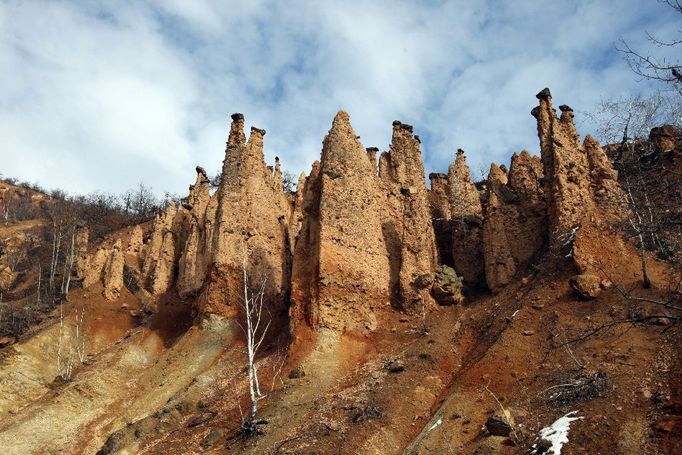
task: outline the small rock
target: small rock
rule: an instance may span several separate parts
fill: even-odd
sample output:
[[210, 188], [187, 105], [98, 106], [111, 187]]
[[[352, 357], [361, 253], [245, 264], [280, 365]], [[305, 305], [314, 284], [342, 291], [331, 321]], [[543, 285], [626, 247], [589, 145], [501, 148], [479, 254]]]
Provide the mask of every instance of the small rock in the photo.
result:
[[665, 326], [670, 324], [670, 319], [666, 317], [658, 317], [653, 319], [651, 321], [652, 325]]
[[13, 344], [16, 342], [16, 338], [12, 336], [6, 336], [1, 338], [0, 339], [0, 348], [4, 348], [5, 347]]
[[200, 444], [203, 447], [209, 447], [213, 445], [223, 434], [223, 430], [219, 428], [214, 428], [204, 437]]
[[522, 332], [524, 336], [530, 336], [534, 335], [535, 331], [531, 330], [526, 330]]
[[544, 305], [545, 304], [537, 302], [539, 303], [534, 303], [531, 305], [533, 309], [540, 310], [544, 308]]
[[302, 366], [298, 366], [296, 367], [290, 371], [289, 376], [288, 374], [289, 379], [297, 379], [305, 376], [306, 374]]
[[501, 419], [494, 417], [489, 417], [485, 424], [486, 429], [491, 435], [498, 436], [502, 436], [507, 437], [511, 433], [512, 429], [510, 425]]
[[199, 425], [207, 421], [212, 419], [215, 415], [214, 413], [204, 413], [197, 415], [190, 419], [188, 423], [187, 422], [187, 427], [194, 427]]
[[402, 372], [406, 369], [402, 362], [401, 362], [397, 360], [393, 360], [395, 361], [390, 361], [385, 364], [384, 367], [391, 373], [397, 373]]
[[682, 419], [678, 416], [664, 416], [656, 425], [656, 429], [661, 432], [671, 433], [675, 429], [678, 424], [682, 424]]
[[431, 291], [432, 295], [440, 305], [452, 305], [465, 302], [464, 301], [462, 278], [457, 275], [454, 269], [443, 265], [436, 272]]

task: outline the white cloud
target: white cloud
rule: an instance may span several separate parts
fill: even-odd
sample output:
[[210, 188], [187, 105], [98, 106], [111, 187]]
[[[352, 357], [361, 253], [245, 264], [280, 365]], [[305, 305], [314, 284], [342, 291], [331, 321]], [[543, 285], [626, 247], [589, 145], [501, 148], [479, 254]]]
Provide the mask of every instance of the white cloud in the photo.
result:
[[267, 129], [266, 156], [270, 161], [279, 154], [285, 167], [297, 174], [318, 158], [322, 139], [337, 109], [349, 110], [354, 127], [366, 145], [387, 148], [394, 118], [413, 124], [422, 138], [427, 171], [444, 171], [458, 146], [466, 150], [473, 169], [508, 160], [510, 153], [525, 148], [537, 153], [534, 119], [528, 113], [535, 103], [534, 93], [550, 85], [557, 101], [587, 111], [602, 98], [642, 89], [612, 46], [621, 34], [641, 45], [645, 29], [673, 32], [680, 21], [656, 3], [644, 6], [637, 0], [586, 1], [554, 3], [528, 0], [501, 5], [497, 2], [383, 1], [379, 2], [253, 1], [166, 1], [86, 3], [35, 1], [0, 3], [0, 153], [2, 173], [79, 193], [95, 190], [122, 191], [142, 179], [160, 191], [185, 192], [197, 163], [212, 173], [220, 169], [230, 113], [244, 112], [248, 123]]

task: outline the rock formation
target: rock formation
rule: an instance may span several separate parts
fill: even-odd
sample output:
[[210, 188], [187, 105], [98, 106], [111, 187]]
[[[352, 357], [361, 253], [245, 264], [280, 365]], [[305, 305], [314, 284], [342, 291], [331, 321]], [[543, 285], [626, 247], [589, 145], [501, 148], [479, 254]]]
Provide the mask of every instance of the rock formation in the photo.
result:
[[594, 255], [608, 245], [612, 247], [621, 240], [610, 232], [617, 222], [625, 216], [626, 197], [617, 182], [617, 174], [599, 144], [589, 135], [581, 145], [573, 120], [573, 110], [567, 105], [560, 106], [561, 118], [556, 117], [549, 89], [544, 89], [537, 96], [540, 105], [531, 112], [537, 120], [545, 182], [544, 191], [547, 204], [548, 240], [550, 251], [558, 254], [570, 244], [574, 247], [571, 253], [578, 269], [582, 273], [598, 268]]
[[592, 211], [599, 211], [608, 218], [623, 210], [622, 207], [616, 208], [617, 202], [622, 200], [622, 194], [616, 182], [617, 174], [596, 141], [589, 136], [581, 143], [573, 122], [573, 110], [567, 105], [560, 106], [561, 114], [559, 119], [552, 105], [550, 89], [545, 89], [537, 95], [539, 106], [533, 109], [532, 114], [536, 117], [541, 148], [549, 226], [549, 244], [551, 251], [560, 248], [573, 228], [580, 225], [585, 214]]
[[187, 237], [181, 249], [181, 253], [178, 262], [178, 270], [177, 289], [180, 296], [185, 297], [196, 294], [203, 287], [205, 280], [210, 259], [211, 224], [215, 218], [210, 195], [210, 183], [206, 173], [202, 167], [196, 167], [197, 176], [195, 183], [191, 185], [189, 195], [183, 208], [187, 213], [184, 229], [187, 233]]
[[124, 257], [122, 249], [122, 243], [119, 238], [114, 245], [107, 261], [104, 271], [104, 290], [103, 295], [108, 300], [117, 300], [123, 287], [123, 281]]
[[281, 178], [276, 179], [264, 163], [263, 144], [264, 130], [253, 127], [247, 142], [244, 132], [244, 117], [240, 114], [233, 114], [221, 176], [221, 184], [216, 194], [217, 202], [211, 247], [212, 258], [208, 273], [208, 284], [198, 302], [198, 312], [219, 314], [223, 316], [234, 317], [239, 313], [239, 304], [242, 291], [242, 267], [244, 255], [247, 255], [248, 268], [247, 273], [254, 287], [265, 282], [265, 300], [272, 310], [282, 311], [289, 294], [291, 253], [288, 228], [289, 206], [281, 188]]
[[542, 183], [543, 175], [543, 169], [540, 157], [531, 155], [525, 150], [518, 154], [513, 154], [509, 173], [508, 188], [515, 194], [517, 206], [517, 230], [511, 234], [515, 237], [511, 250], [518, 268], [525, 268], [537, 253], [541, 251], [546, 244], [547, 230], [547, 219], [546, 206]]
[[75, 247], [75, 274], [76, 278], [85, 278], [88, 273], [88, 254], [89, 232], [89, 228], [86, 226], [78, 226], [76, 230], [74, 243]]
[[548, 206], [549, 236], [549, 245], [552, 250], [560, 248], [573, 228], [581, 223], [583, 215], [592, 205], [589, 188], [590, 184], [588, 159], [573, 122], [573, 111], [567, 106], [561, 106], [561, 118], [557, 117], [556, 112], [552, 106], [552, 99], [549, 89], [543, 89], [537, 96], [540, 105], [531, 112], [536, 118], [546, 185], [545, 192]]
[[291, 213], [289, 223], [290, 244], [293, 250], [295, 243], [303, 222], [303, 209], [304, 201], [305, 185], [307, 178], [306, 174], [303, 171], [299, 176], [296, 189], [296, 192], [293, 196], [292, 200]]
[[381, 216], [382, 208], [376, 175], [364, 149], [350, 123], [348, 114], [340, 111], [335, 117], [330, 130], [323, 142], [321, 164], [313, 166], [313, 170], [305, 183], [304, 200], [304, 219], [295, 250], [291, 318], [302, 317], [315, 327], [325, 327], [340, 331], [362, 332], [375, 329], [377, 325], [376, 309], [384, 307], [389, 298], [390, 265], [383, 233]]
[[509, 175], [493, 163], [488, 177], [484, 207], [483, 242], [486, 279], [489, 289], [495, 292], [511, 281], [517, 271], [526, 269], [532, 260], [544, 246], [546, 229], [546, 213], [541, 184], [542, 169], [538, 158], [531, 156], [524, 150], [521, 154], [513, 154]]
[[448, 168], [448, 181], [452, 236], [452, 255], [455, 269], [459, 275], [463, 276], [465, 284], [476, 288], [481, 285], [484, 279], [483, 252], [481, 233], [482, 221], [482, 208], [478, 191], [472, 180], [463, 150], [458, 149], [454, 163]]
[[512, 244], [517, 241], [513, 236], [517, 224], [518, 213], [514, 204], [517, 199], [515, 194], [506, 187], [507, 175], [493, 162], [488, 176], [482, 235], [482, 239], [486, 281], [489, 289], [494, 292], [510, 282], [517, 270], [512, 251]]
[[388, 152], [382, 154], [379, 175], [386, 198], [383, 205], [386, 212], [382, 225], [382, 230], [391, 261], [392, 285], [398, 288], [392, 288], [394, 299], [402, 309], [409, 311], [420, 309], [430, 301], [430, 286], [432, 282], [432, 274], [436, 269], [438, 261], [432, 220], [419, 141], [412, 133], [412, 127], [394, 120], [392, 141]]
[[152, 233], [142, 271], [142, 285], [154, 295], [159, 295], [167, 291], [171, 287], [176, 266], [176, 247], [175, 236], [178, 230], [178, 225], [175, 221], [177, 210], [173, 202], [165, 212], [159, 212], [154, 220]]
[[142, 229], [140, 225], [136, 225], [133, 229], [130, 236], [126, 250], [127, 254], [137, 255], [142, 252], [143, 242], [143, 233]]
[[450, 224], [451, 215], [450, 210], [448, 176], [443, 173], [430, 173], [429, 178], [432, 189], [428, 192], [435, 239], [440, 259], [443, 264], [453, 264], [452, 230]]
[[[431, 191], [426, 189], [420, 140], [411, 126], [395, 120], [390, 148], [377, 158], [378, 147], [363, 148], [345, 112], [338, 112], [323, 142], [321, 161], [314, 163], [310, 175], [300, 174], [296, 193], [284, 192], [279, 158], [272, 167], [266, 166], [263, 151], [264, 130], [251, 126], [249, 138], [245, 135], [243, 114], [233, 114], [218, 191], [211, 195], [209, 180], [204, 169], [196, 167], [196, 179], [187, 198], [156, 215], [148, 242], [144, 245], [142, 228], [133, 228], [125, 250], [127, 261], [141, 260], [140, 284], [153, 295], [174, 292], [191, 302], [198, 314], [215, 314], [230, 318], [239, 317], [245, 255], [250, 286], [264, 285], [267, 307], [275, 318], [286, 318], [287, 308], [291, 332], [296, 336], [304, 326], [360, 334], [376, 329], [383, 313], [390, 306], [409, 314], [421, 314], [432, 302], [453, 303], [462, 301], [461, 282], [469, 289], [486, 287], [495, 293], [527, 269], [547, 248], [558, 258], [566, 258], [566, 245], [572, 245], [571, 252], [579, 273], [594, 273], [594, 244], [610, 248], [619, 243], [605, 237], [605, 228], [623, 218], [624, 195], [616, 180], [617, 174], [598, 143], [588, 135], [581, 144], [573, 123], [573, 110], [563, 105], [560, 119], [555, 114], [548, 89], [538, 93], [539, 105], [532, 112], [537, 119], [542, 160], [525, 151], [512, 156], [510, 169], [492, 164], [487, 181], [477, 186], [473, 183], [463, 150], [458, 151], [446, 174], [430, 173]], [[118, 274], [123, 256], [120, 242], [101, 247], [86, 261], [80, 259], [77, 266], [86, 286], [104, 280], [106, 298], [116, 298], [120, 290]]]
[[107, 265], [110, 253], [109, 249], [105, 247], [99, 247], [92, 256], [87, 258], [87, 260], [83, 262], [87, 265], [83, 266], [85, 273], [83, 276], [83, 287], [86, 288], [100, 282], [106, 265]]

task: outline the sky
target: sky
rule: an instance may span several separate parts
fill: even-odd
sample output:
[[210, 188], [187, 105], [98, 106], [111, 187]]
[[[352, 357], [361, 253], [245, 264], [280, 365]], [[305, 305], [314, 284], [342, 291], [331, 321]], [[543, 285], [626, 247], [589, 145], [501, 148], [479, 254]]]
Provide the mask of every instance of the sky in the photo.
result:
[[672, 38], [680, 30], [680, 15], [655, 0], [548, 1], [544, 0], [487, 1], [391, 0], [379, 1], [153, 0], [79, 1], [0, 0], [0, 174], [79, 194], [95, 191], [122, 192], [142, 181], [158, 192], [185, 194], [199, 164], [213, 175], [221, 169], [231, 113], [244, 113], [247, 131], [251, 125], [266, 129], [265, 154], [270, 165], [278, 155], [285, 170], [297, 175], [319, 158], [322, 140], [337, 110], [346, 110], [363, 145], [388, 149], [394, 119], [412, 124], [421, 138], [426, 172], [445, 172], [458, 147], [465, 150], [474, 178], [480, 178], [491, 162], [508, 163], [511, 154], [524, 149], [539, 154], [535, 121], [528, 112], [537, 104], [535, 93], [550, 86], [555, 103], [573, 106], [581, 135], [591, 131], [580, 111], [591, 111], [601, 100], [648, 92], [652, 84], [637, 80], [614, 46], [623, 37], [634, 47], [646, 48], [645, 31]]

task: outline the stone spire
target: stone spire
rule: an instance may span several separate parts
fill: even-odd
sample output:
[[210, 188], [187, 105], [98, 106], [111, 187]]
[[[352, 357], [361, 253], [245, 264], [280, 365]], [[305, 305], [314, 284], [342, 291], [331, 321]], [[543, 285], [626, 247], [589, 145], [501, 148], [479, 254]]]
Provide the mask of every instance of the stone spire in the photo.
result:
[[388, 152], [382, 155], [381, 181], [388, 195], [386, 219], [383, 224], [384, 235], [388, 240], [387, 245], [393, 268], [399, 270], [397, 293], [394, 297], [402, 309], [411, 312], [421, 312], [426, 304], [432, 302], [425, 277], [431, 277], [437, 266], [438, 258], [425, 179], [425, 174], [419, 142], [413, 134], [413, 127], [396, 120], [393, 124], [392, 141]]
[[454, 163], [449, 166], [448, 173], [448, 184], [450, 192], [449, 197], [451, 209], [450, 210], [452, 217], [473, 216], [481, 215], [482, 211], [479, 194], [471, 177], [470, 170], [466, 163], [465, 153], [462, 149], [458, 149], [456, 155]]
[[294, 327], [302, 319], [310, 322], [313, 326], [360, 333], [375, 329], [377, 324], [375, 309], [383, 308], [388, 298], [389, 263], [383, 238], [377, 180], [364, 148], [350, 124], [348, 113], [340, 111], [335, 117], [328, 134], [324, 138], [319, 172], [314, 168], [305, 184], [304, 219], [296, 246], [293, 275], [291, 320]]
[[290, 254], [288, 223], [289, 207], [282, 192], [275, 189], [273, 183], [273, 174], [267, 170], [264, 160], [263, 146], [265, 130], [251, 126], [248, 142], [243, 140], [244, 117], [240, 114], [234, 114], [226, 149], [220, 186], [216, 194], [217, 198], [215, 209], [215, 226], [211, 226], [211, 264], [208, 268], [208, 282], [197, 304], [199, 312], [218, 314], [227, 317], [237, 317], [242, 290], [242, 264], [245, 251], [248, 256], [248, 274], [253, 283], [266, 278], [265, 301], [272, 313], [281, 312], [289, 287], [289, 268]]
[[560, 247], [571, 230], [581, 222], [583, 216], [593, 205], [590, 190], [589, 166], [586, 152], [580, 141], [573, 120], [573, 110], [567, 106], [561, 106], [561, 118], [557, 117], [556, 112], [552, 106], [551, 92], [546, 88], [536, 95], [540, 104], [531, 113], [536, 117], [545, 181], [545, 193], [548, 205], [549, 239], [550, 248], [554, 250]]
[[463, 149], [458, 149], [456, 155], [454, 163], [449, 166], [448, 173], [448, 181], [452, 236], [452, 256], [456, 272], [463, 277], [464, 281], [468, 286], [475, 287], [482, 285], [484, 280], [484, 265], [481, 234], [482, 218], [482, 210], [479, 193], [471, 177]]
[[509, 228], [515, 220], [515, 208], [507, 206], [511, 201], [513, 193], [506, 188], [507, 175], [493, 162], [490, 168], [486, 189], [486, 200], [484, 206], [484, 215], [482, 239], [486, 281], [489, 289], [494, 293], [510, 282], [516, 272], [516, 265], [511, 250], [511, 243], [515, 240], [509, 237]]

